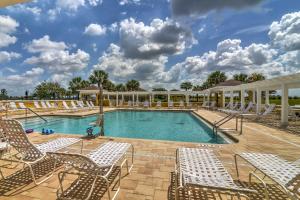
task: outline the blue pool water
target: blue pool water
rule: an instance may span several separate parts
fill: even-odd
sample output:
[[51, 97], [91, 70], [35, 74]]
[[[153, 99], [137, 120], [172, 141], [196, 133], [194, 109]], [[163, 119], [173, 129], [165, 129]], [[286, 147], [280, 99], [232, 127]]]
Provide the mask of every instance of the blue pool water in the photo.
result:
[[[216, 138], [213, 133], [211, 128], [205, 123], [197, 118], [189, 112], [159, 111], [114, 111], [105, 113], [105, 136], [117, 137], [134, 138], [161, 140], [178, 141], [191, 142], [214, 143], [227, 143], [223, 138], [219, 136]], [[79, 117], [58, 117], [45, 117], [49, 122], [44, 122], [38, 118], [31, 118], [20, 120], [23, 125], [26, 129], [32, 128], [36, 131], [41, 132], [42, 128], [54, 130], [57, 133], [64, 133], [85, 135], [90, 123], [96, 121], [97, 116]], [[96, 128], [94, 134], [100, 130]]]

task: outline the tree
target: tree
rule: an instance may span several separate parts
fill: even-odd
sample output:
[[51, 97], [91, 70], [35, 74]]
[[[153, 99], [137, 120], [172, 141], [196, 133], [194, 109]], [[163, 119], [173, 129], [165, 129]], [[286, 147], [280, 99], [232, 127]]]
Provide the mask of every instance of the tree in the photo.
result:
[[191, 90], [195, 91], [199, 91], [203, 90], [202, 86], [198, 85], [193, 86], [193, 89]]
[[105, 83], [103, 84], [103, 88], [109, 91], [116, 91], [116, 87], [114, 83], [109, 80], [105, 81]]
[[25, 99], [28, 99], [29, 93], [27, 89], [25, 92]]
[[126, 84], [127, 89], [130, 91], [138, 91], [140, 87], [140, 85], [139, 81], [135, 80], [129, 80]]
[[34, 96], [38, 97], [40, 99], [50, 99], [50, 98], [54, 99], [58, 98], [63, 94], [65, 89], [61, 87], [59, 83], [55, 82], [49, 82], [43, 81], [43, 82], [36, 86], [34, 92]]
[[8, 98], [7, 91], [7, 90], [3, 88], [3, 89], [0, 90], [0, 99], [3, 99], [1, 100], [6, 99]]
[[263, 74], [259, 73], [253, 73], [250, 75], [249, 76], [247, 80], [247, 82], [250, 82], [248, 83], [258, 81], [265, 80], [265, 76]]
[[233, 77], [234, 80], [240, 81], [244, 83], [246, 83], [248, 78], [248, 75], [246, 74], [241, 73], [239, 74], [235, 74]]
[[108, 81], [108, 75], [105, 71], [101, 70], [94, 70], [92, 74], [90, 75], [89, 79], [91, 83], [96, 84], [97, 84], [99, 88], [100, 102], [99, 110], [100, 114], [100, 119], [99, 117], [100, 122], [99, 125], [101, 129], [100, 135], [103, 136], [104, 136], [104, 120], [103, 103], [103, 84]]
[[193, 86], [192, 83], [187, 81], [188, 82], [182, 82], [180, 86], [180, 88], [186, 90], [186, 91], [192, 89]]
[[153, 88], [152, 91], [167, 91], [167, 89], [163, 88]]
[[76, 77], [72, 79], [69, 83], [69, 91], [70, 89], [73, 95], [77, 95], [78, 100], [79, 98], [79, 94], [78, 90], [82, 89], [89, 86], [90, 84], [90, 82], [86, 80], [84, 80], [80, 77]]
[[127, 90], [126, 86], [125, 85], [121, 83], [122, 84], [117, 84], [115, 87], [116, 91], [122, 92]]
[[208, 83], [209, 87], [212, 87], [218, 84], [227, 80], [227, 77], [224, 72], [218, 71], [214, 71], [216, 72], [211, 72], [213, 73], [209, 74], [206, 82]]

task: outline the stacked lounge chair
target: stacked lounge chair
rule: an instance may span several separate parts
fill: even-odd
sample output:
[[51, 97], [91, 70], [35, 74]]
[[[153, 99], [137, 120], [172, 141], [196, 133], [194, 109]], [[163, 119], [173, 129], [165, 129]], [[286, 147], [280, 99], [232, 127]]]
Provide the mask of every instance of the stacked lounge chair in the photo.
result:
[[172, 102], [171, 99], [168, 103], [168, 108], [173, 108], [174, 106], [173, 100]]

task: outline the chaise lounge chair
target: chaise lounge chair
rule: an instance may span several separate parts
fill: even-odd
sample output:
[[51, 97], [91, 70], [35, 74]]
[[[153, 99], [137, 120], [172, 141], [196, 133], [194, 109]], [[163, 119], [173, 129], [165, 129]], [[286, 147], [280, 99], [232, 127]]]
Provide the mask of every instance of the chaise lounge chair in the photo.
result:
[[157, 101], [156, 104], [156, 108], [161, 108], [161, 101]]
[[[41, 162], [49, 158], [46, 154], [48, 152], [56, 152], [67, 147], [83, 140], [76, 138], [60, 138], [56, 139], [40, 144], [35, 145], [30, 142], [22, 126], [18, 121], [14, 120], [0, 120], [0, 125], [1, 129], [0, 134], [6, 141], [7, 143], [17, 151], [17, 155], [11, 156], [7, 159], [2, 157], [1, 160], [5, 161], [14, 162], [21, 164], [23, 164], [23, 171], [26, 165], [29, 168], [32, 178], [35, 184], [38, 185], [42, 183], [48, 179], [52, 176], [56, 168], [56, 162], [54, 163], [52, 172], [44, 179], [38, 182], [36, 178], [35, 172], [32, 166]], [[0, 171], [1, 177], [5, 179], [3, 174], [0, 165]], [[82, 143], [81, 146], [82, 149]]]
[[[238, 157], [241, 158], [256, 169], [248, 175], [250, 183], [253, 176], [262, 183], [264, 187], [265, 194], [265, 198], [269, 200], [269, 195], [266, 184], [264, 180], [267, 177], [280, 186], [290, 199], [300, 199], [300, 165], [296, 162], [300, 162], [300, 158], [299, 160], [294, 163], [285, 160], [273, 154], [251, 153], [241, 153], [235, 155], [235, 160], [237, 176], [239, 177], [239, 172], [238, 165], [237, 161]], [[258, 176], [257, 171], [263, 174], [263, 177]]]
[[249, 198], [246, 194], [250, 192], [254, 192], [256, 191], [237, 186], [230, 175], [224, 167], [220, 160], [216, 156], [211, 149], [185, 148], [179, 148], [176, 152], [176, 164], [175, 168], [176, 172], [176, 180], [175, 184], [176, 190], [176, 195], [175, 193], [176, 200], [180, 197], [178, 193], [180, 188], [186, 189], [189, 196], [193, 190], [208, 191], [212, 191], [213, 193], [217, 193], [218, 198], [212, 198], [215, 199], [222, 199], [221, 196], [224, 195], [224, 196], [228, 195], [225, 199], [229, 199], [229, 195], [231, 200], [235, 198], [240, 199], [244, 198], [249, 199]]
[[[91, 184], [84, 188], [85, 197], [80, 197], [83, 199], [89, 199], [97, 186], [96, 182], [100, 181], [104, 182], [104, 188], [106, 189], [109, 200], [114, 199], [117, 195], [120, 189], [120, 183], [122, 176], [122, 169], [125, 164], [129, 174], [133, 166], [134, 149], [132, 145], [127, 143], [111, 142], [106, 142], [90, 153], [85, 156], [80, 154], [58, 153], [49, 152], [48, 155], [56, 159], [58, 162], [66, 164], [66, 169], [58, 174], [59, 180], [59, 187], [57, 191], [57, 195], [58, 199], [77, 199], [75, 196], [69, 196], [73, 194], [75, 195], [79, 193], [76, 189], [80, 189], [80, 182], [84, 182], [84, 178], [87, 179], [91, 179]], [[64, 184], [64, 180], [67, 175], [76, 175], [80, 178], [74, 181], [69, 188], [65, 189]], [[114, 186], [113, 184], [112, 191], [117, 184], [117, 189], [115, 189], [115, 193], [113, 196], [111, 195], [110, 186], [112, 182], [110, 178], [117, 170], [118, 172], [117, 181]], [[127, 156], [131, 149], [131, 165], [129, 168]], [[81, 179], [80, 177], [85, 177]]]

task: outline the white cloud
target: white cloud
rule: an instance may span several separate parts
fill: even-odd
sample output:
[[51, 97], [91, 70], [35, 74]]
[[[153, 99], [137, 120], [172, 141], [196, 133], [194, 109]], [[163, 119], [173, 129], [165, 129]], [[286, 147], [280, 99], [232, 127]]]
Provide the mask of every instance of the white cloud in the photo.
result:
[[103, 0], [88, 0], [89, 4], [92, 6], [97, 6], [102, 4], [103, 2]]
[[270, 37], [274, 46], [281, 48], [285, 50], [299, 50], [300, 48], [300, 12], [293, 12], [295, 13], [290, 13], [283, 16], [280, 21], [276, 21], [271, 24], [269, 34]]
[[39, 55], [28, 58], [24, 61], [24, 63], [41, 67], [46, 69], [53, 73], [64, 72], [74, 72], [82, 70], [87, 67], [90, 58], [89, 54], [79, 49], [78, 48], [77, 52], [71, 53], [67, 50], [68, 46], [63, 42], [59, 42], [51, 41], [47, 35], [39, 39], [35, 39], [24, 47], [31, 53], [39, 53]]
[[29, 52], [34, 53], [50, 51], [58, 51], [67, 49], [67, 45], [63, 42], [57, 42], [51, 41], [49, 36], [47, 35], [45, 35], [45, 36], [39, 39], [35, 39], [31, 42], [30, 43], [25, 45], [25, 47]]
[[90, 35], [93, 36], [98, 36], [105, 35], [106, 33], [106, 27], [104, 26], [102, 26], [98, 24], [93, 24], [93, 23], [89, 25], [85, 28], [84, 34]]
[[33, 68], [30, 70], [25, 72], [24, 75], [25, 76], [30, 76], [28, 77], [36, 76], [40, 75], [44, 73], [44, 69], [43, 69], [39, 67], [35, 68]]
[[8, 16], [0, 15], [0, 48], [2, 47], [6, 47], [10, 45], [10, 44], [14, 44], [17, 40], [18, 39], [14, 36], [11, 36], [12, 33], [14, 33], [19, 25], [19, 23], [15, 20], [12, 18]]
[[234, 34], [234, 35], [245, 34], [252, 34], [264, 32], [269, 30], [270, 25], [257, 25], [259, 26], [255, 26], [243, 29], [240, 30], [235, 33]]
[[141, 0], [119, 0], [119, 4], [121, 5], [132, 4], [139, 5], [141, 2]]
[[77, 11], [79, 7], [84, 6], [85, 4], [85, 0], [57, 0], [56, 3], [57, 7], [63, 9], [71, 11]]
[[153, 19], [150, 25], [146, 25], [142, 22], [137, 22], [132, 18], [126, 19], [120, 22], [120, 42], [122, 50], [125, 56], [129, 58], [151, 59], [158, 56], [165, 55], [170, 55], [179, 54], [183, 53], [185, 49], [189, 48], [193, 45], [197, 43], [192, 34], [190, 30], [186, 27], [184, 27], [178, 23], [168, 19], [164, 21], [160, 19]]
[[96, 52], [98, 50], [97, 45], [98, 44], [94, 43], [91, 45], [94, 52]]
[[115, 22], [111, 24], [108, 29], [112, 32], [114, 32], [118, 31], [118, 27], [119, 29], [118, 24], [119, 23]]
[[18, 53], [12, 52], [3, 51], [0, 51], [0, 64], [2, 63], [11, 61], [12, 59], [16, 59], [21, 57], [22, 56]]

